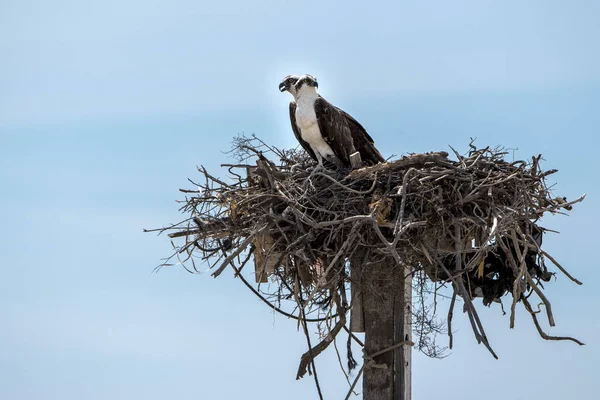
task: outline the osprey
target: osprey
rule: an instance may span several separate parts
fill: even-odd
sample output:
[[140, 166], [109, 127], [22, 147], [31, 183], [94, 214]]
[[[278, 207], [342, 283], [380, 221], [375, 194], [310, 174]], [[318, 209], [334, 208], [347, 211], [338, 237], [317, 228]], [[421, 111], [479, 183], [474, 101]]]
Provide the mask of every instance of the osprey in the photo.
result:
[[373, 140], [360, 123], [347, 113], [328, 102], [317, 93], [318, 82], [312, 75], [304, 75], [300, 77], [291, 75], [284, 78], [279, 86], [280, 92], [289, 91], [293, 96], [295, 101], [290, 102], [289, 110], [292, 129], [297, 139], [304, 149], [322, 166], [323, 159], [342, 167], [350, 167], [350, 155], [358, 151], [364, 165], [374, 165], [385, 160], [375, 147]]

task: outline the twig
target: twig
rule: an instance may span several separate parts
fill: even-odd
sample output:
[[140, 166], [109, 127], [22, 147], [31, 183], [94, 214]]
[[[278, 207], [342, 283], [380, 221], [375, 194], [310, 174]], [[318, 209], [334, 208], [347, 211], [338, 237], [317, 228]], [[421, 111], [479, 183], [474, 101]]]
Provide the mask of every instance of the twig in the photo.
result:
[[556, 261], [552, 256], [542, 249], [540, 249], [541, 254], [542, 254], [547, 258], [564, 274], [571, 280], [577, 284], [579, 285], [583, 285], [583, 283], [568, 273], [561, 265], [561, 264]]
[[448, 326], [449, 346], [450, 349], [454, 348], [453, 347], [453, 343], [452, 324], [453, 312], [457, 295], [455, 291], [454, 290], [452, 297], [450, 306], [448, 312], [447, 322]]
[[354, 389], [364, 370], [364, 363], [363, 365], [358, 372], [356, 377], [353, 382], [345, 398], [345, 400], [351, 399], [350, 398], [351, 396], [354, 391]]
[[212, 276], [215, 278], [219, 276], [230, 262], [242, 252], [244, 251], [254, 238], [257, 235], [264, 229], [269, 225], [266, 225], [260, 228], [251, 235], [246, 238], [228, 257], [224, 260], [219, 268], [212, 273]]
[[526, 309], [530, 314], [538, 332], [543, 339], [548, 340], [560, 341], [567, 340], [572, 341], [576, 343], [581, 346], [583, 346], [586, 344], [576, 339], [571, 337], [561, 336], [551, 336], [545, 333], [542, 329], [537, 319], [536, 313], [533, 310], [530, 304], [526, 298], [522, 299], [524, 305]]

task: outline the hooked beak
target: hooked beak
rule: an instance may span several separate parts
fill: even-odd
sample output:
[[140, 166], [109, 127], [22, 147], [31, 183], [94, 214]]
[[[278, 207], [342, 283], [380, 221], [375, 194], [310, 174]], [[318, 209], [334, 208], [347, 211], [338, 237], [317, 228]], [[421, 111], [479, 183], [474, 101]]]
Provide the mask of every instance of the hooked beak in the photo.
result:
[[288, 91], [289, 87], [286, 83], [287, 82], [281, 82], [279, 86], [280, 93], [281, 92]]

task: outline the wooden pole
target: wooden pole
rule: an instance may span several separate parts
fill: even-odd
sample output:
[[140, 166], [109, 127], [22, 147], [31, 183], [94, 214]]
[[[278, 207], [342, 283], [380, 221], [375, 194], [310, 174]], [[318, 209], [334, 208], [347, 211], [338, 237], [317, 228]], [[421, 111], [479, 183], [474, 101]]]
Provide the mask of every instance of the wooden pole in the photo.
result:
[[[363, 270], [360, 283], [362, 288], [361, 293], [364, 316], [365, 344], [364, 351], [366, 355], [363, 376], [363, 400], [411, 400], [412, 336], [412, 277], [410, 269], [400, 269], [396, 271], [384, 258], [381, 263], [373, 264]], [[400, 343], [405, 343], [391, 350], [384, 351]], [[383, 353], [371, 358], [368, 355], [379, 353]]]
[[363, 400], [393, 400], [394, 382], [393, 372], [394, 368], [394, 351], [387, 351], [380, 355], [370, 358], [368, 356], [379, 352], [394, 345], [394, 289], [395, 285], [392, 278], [391, 267], [384, 262], [369, 265], [369, 268], [365, 268], [363, 275], [363, 302], [365, 334], [363, 384]]

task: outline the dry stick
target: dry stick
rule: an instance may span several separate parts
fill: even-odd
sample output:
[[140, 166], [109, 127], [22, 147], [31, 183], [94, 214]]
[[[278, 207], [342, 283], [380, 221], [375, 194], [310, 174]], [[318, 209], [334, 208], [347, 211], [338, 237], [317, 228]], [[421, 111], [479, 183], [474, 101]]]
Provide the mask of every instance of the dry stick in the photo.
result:
[[362, 347], [364, 347], [364, 343], [352, 332], [351, 331], [348, 327], [344, 326], [343, 329], [348, 333], [351, 338], [355, 341]]
[[341, 369], [343, 374], [349, 385], [351, 385], [349, 377], [349, 374], [347, 374], [344, 368], [340, 353], [338, 348], [337, 347], [337, 342], [335, 337], [334, 336], [333, 343], [334, 347], [338, 361], [340, 368]]
[[377, 235], [386, 247], [391, 253], [391, 254], [398, 265], [404, 266], [404, 264], [395, 248], [392, 245], [385, 237], [381, 231], [375, 218], [372, 218], [372, 222], [373, 228], [375, 231]]
[[555, 206], [547, 207], [536, 210], [540, 213], [543, 213], [547, 211], [553, 212], [555, 210], [567, 207], [582, 201], [586, 198], [586, 194], [584, 194], [572, 201], [559, 204]]
[[[456, 236], [454, 240], [455, 248], [455, 259], [456, 269], [457, 273], [462, 274], [462, 251], [464, 250], [464, 246], [462, 242], [461, 228], [456, 223], [454, 224], [455, 230], [455, 234]], [[471, 315], [475, 312], [474, 308], [471, 302], [470, 293], [464, 286], [462, 276], [459, 276], [458, 281], [464, 296], [464, 300], [467, 304], [467, 307], [470, 308], [472, 312]], [[483, 341], [485, 335], [479, 326], [479, 332]]]
[[358, 381], [362, 374], [364, 370], [364, 364], [362, 365], [360, 369], [347, 394], [345, 398], [345, 400], [351, 399], [350, 398]]
[[[513, 284], [513, 299], [511, 307], [510, 323], [509, 325], [511, 329], [514, 328], [515, 322], [516, 306], [517, 302], [521, 297], [521, 293], [520, 289], [522, 280], [527, 269], [525, 259], [528, 249], [528, 245], [524, 244], [522, 252], [519, 259], [520, 265], [519, 272]], [[513, 243], [515, 249], [519, 249], [519, 245], [514, 228], [511, 232], [511, 239]]]
[[482, 189], [484, 184], [488, 181], [492, 174], [492, 171], [489, 171], [487, 175], [484, 179], [481, 179], [481, 183], [480, 183], [468, 193], [465, 197], [460, 200], [459, 204], [464, 204], [475, 199], [476, 199], [482, 195], [481, 189]]
[[192, 247], [195, 245], [196, 241], [196, 240], [187, 241], [189, 240], [189, 237], [186, 237], [186, 241], [185, 245], [180, 248], [177, 252], [180, 254], [187, 252], [189, 257], [189, 255], [190, 255], [188, 251], [190, 247]]
[[357, 170], [354, 170], [346, 177], [358, 180], [368, 178], [373, 171], [378, 171], [383, 174], [388, 171], [393, 171], [419, 165], [423, 166], [424, 164], [432, 163], [441, 166], [448, 166], [449, 162], [447, 159], [448, 153], [446, 152], [434, 152], [436, 153], [424, 154], [417, 154], [394, 161], [388, 163], [365, 167]]
[[[486, 149], [481, 150], [483, 151], [478, 151], [476, 155], [475, 154], [475, 158], [471, 164], [467, 166], [467, 169], [469, 169], [474, 166], [485, 153], [489, 148], [490, 147], [486, 147]], [[469, 159], [473, 158], [474, 157], [470, 157]]]
[[[197, 167], [198, 171], [205, 175], [208, 178], [214, 182], [215, 182], [219, 184], [223, 187], [230, 189], [235, 187], [224, 182], [208, 173], [204, 166], [199, 166], [201, 167]], [[195, 183], [188, 179], [190, 182], [194, 184]], [[198, 186], [200, 185], [195, 185]]]
[[[179, 237], [204, 234], [203, 237], [211, 237], [209, 236], [217, 237], [224, 236], [225, 234], [222, 229], [222, 227], [214, 227], [210, 229], [215, 231], [212, 233], [206, 229], [202, 229], [198, 228], [194, 229], [189, 229], [176, 232], [167, 235], [171, 238], [175, 238]], [[221, 220], [217, 223], [222, 224]]]
[[411, 173], [416, 169], [411, 168], [404, 174], [403, 179], [402, 186], [398, 192], [401, 194], [401, 201], [400, 208], [397, 215], [393, 233], [394, 235], [394, 240], [392, 245], [395, 247], [397, 244], [400, 236], [399, 233], [399, 229], [401, 228], [404, 216], [404, 212], [406, 203], [406, 193], [408, 185], [408, 179]]
[[343, 244], [340, 249], [337, 253], [334, 258], [326, 269], [322, 277], [323, 282], [318, 282], [317, 287], [321, 285], [326, 283], [327, 276], [335, 264], [341, 256], [345, 253], [347, 248], [356, 240], [355, 233], [358, 228], [359, 223], [355, 223], [352, 227], [350, 232], [346, 240]]
[[[295, 297], [302, 317], [301, 321], [305, 335], [307, 340], [308, 348], [308, 352], [306, 353], [302, 357], [300, 366], [302, 367], [305, 355], [308, 354], [308, 358], [304, 367], [303, 373], [301, 375], [299, 367], [298, 373], [296, 379], [300, 379], [306, 373], [306, 369], [309, 363], [312, 363], [313, 374], [318, 393], [320, 400], [323, 400], [323, 397], [318, 379], [316, 367], [314, 359], [320, 352], [313, 356], [313, 348], [311, 344], [310, 335], [308, 329], [307, 323], [305, 319], [305, 313], [304, 308], [299, 297], [297, 293], [295, 293]], [[341, 315], [341, 319], [345, 318], [345, 315]]]
[[574, 282], [579, 285], [582, 285], [583, 283], [572, 276], [549, 254], [542, 249], [541, 248], [536, 241], [531, 235], [532, 234], [527, 234], [527, 236], [533, 244], [529, 246], [533, 246], [533, 248], [537, 250], [537, 252], [543, 255], [549, 259], [550, 259], [552, 263], [556, 266], [570, 279]]
[[170, 224], [170, 226], [166, 227], [150, 229], [143, 229], [143, 233], [155, 232], [159, 231], [158, 235], [159, 235], [168, 230], [173, 229], [178, 229], [178, 226], [186, 222], [190, 221], [190, 218], [187, 218], [177, 223]]
[[[496, 236], [496, 242], [499, 247], [503, 250], [505, 254], [509, 264], [513, 270], [513, 275], [517, 277], [521, 276], [520, 274], [520, 270], [510, 248], [505, 244], [502, 238], [499, 233]], [[521, 293], [517, 290], [519, 287], [518, 279], [515, 279], [513, 286], [513, 301], [511, 307], [510, 324], [510, 328], [514, 328], [514, 324], [516, 309], [515, 305], [520, 297]]]
[[[343, 305], [344, 309], [348, 309], [352, 310], [352, 304], [348, 308], [348, 303], [345, 282], [349, 280], [349, 275], [344, 273], [339, 283], [338, 289], [339, 289], [338, 293], [340, 294], [341, 298], [341, 304]], [[347, 348], [348, 370], [348, 374], [356, 367], [356, 363], [354, 359], [352, 354], [351, 343], [352, 338], [349, 335], [347, 342]], [[349, 331], [344, 323], [343, 328], [344, 330]], [[353, 255], [349, 255], [347, 259], [351, 259]], [[350, 383], [347, 375], [346, 377], [349, 383]], [[351, 312], [351, 319], [352, 317], [352, 311]], [[365, 253], [368, 254], [368, 252]], [[337, 352], [337, 346], [336, 349]]]
[[504, 183], [512, 179], [518, 175], [519, 173], [520, 172], [515, 172], [509, 176], [502, 179], [494, 182], [488, 183], [481, 185], [481, 188], [496, 186], [500, 184]]
[[539, 249], [542, 254], [546, 257], [562, 272], [570, 279], [574, 282], [579, 285], [582, 285], [583, 283], [572, 276], [549, 254], [545, 251], [541, 249]]
[[466, 164], [464, 161], [465, 158], [460, 155], [453, 147], [449, 145], [450, 149], [452, 150], [463, 168], [466, 168]]
[[250, 235], [238, 246], [236, 250], [231, 253], [222, 263], [220, 267], [211, 274], [214, 278], [218, 277], [223, 271], [230, 262], [238, 255], [245, 250], [245, 248], [249, 245], [256, 235], [262, 232], [266, 227], [267, 229], [268, 223]]
[[[267, 264], [270, 258], [274, 251], [277, 252], [276, 247], [282, 239], [280, 236], [271, 246], [264, 256], [264, 260], [261, 266], [260, 275], [260, 282], [266, 277], [268, 282]], [[284, 255], [285, 254], [281, 254], [278, 258], [275, 265], [280, 264], [283, 259]], [[256, 245], [252, 244], [251, 247], [252, 248]], [[275, 266], [272, 267], [275, 268]]]
[[[462, 287], [460, 286], [455, 278], [448, 270], [440, 260], [436, 259], [438, 264], [445, 272], [452, 281], [453, 285], [454, 293], [460, 291], [464, 300], [466, 305], [469, 295], [463, 291], [464, 286]], [[474, 319], [471, 314], [471, 309], [467, 306], [467, 312], [472, 328], [473, 332], [478, 343], [481, 343], [481, 335], [475, 323]], [[462, 279], [459, 275], [458, 278]]]
[[316, 228], [320, 228], [345, 224], [347, 223], [360, 221], [369, 220], [369, 221], [373, 219], [373, 215], [357, 215], [353, 216], [347, 217], [346, 218], [339, 220], [326, 221], [317, 223], [312, 221], [311, 225]]
[[448, 320], [448, 328], [449, 344], [449, 348], [452, 349], [453, 347], [453, 343], [452, 324], [453, 312], [457, 295], [455, 291], [453, 291], [453, 294], [451, 302], [448, 313], [447, 322]]
[[457, 288], [461, 291], [463, 299], [467, 308], [467, 313], [476, 339], [479, 343], [483, 343], [484, 345], [496, 360], [498, 358], [488, 341], [477, 313], [473, 305], [469, 295], [461, 279], [463, 278], [455, 279], [439, 259], [436, 259], [437, 262], [446, 273], [450, 277], [454, 284], [455, 292]]
[[570, 337], [555, 336], [551, 336], [545, 333], [542, 329], [537, 319], [536, 312], [532, 309], [531, 305], [526, 298], [522, 299], [524, 305], [526, 309], [530, 314], [538, 332], [543, 339], [548, 340], [558, 341], [569, 340], [574, 342], [582, 346], [586, 344], [577, 339]]
[[[236, 277], [241, 279], [244, 284], [262, 301], [272, 309], [277, 312], [287, 317], [291, 318], [295, 320], [299, 320], [301, 318], [290, 313], [284, 311], [279, 308], [270, 302], [248, 282], [245, 278], [241, 273], [241, 270], [236, 267], [232, 260], [230, 261], [230, 265], [234, 270]], [[337, 314], [321, 318], [303, 318], [307, 322], [323, 322], [337, 317], [339, 315]], [[252, 254], [249, 254], [242, 264], [242, 266], [246, 264]]]
[[462, 279], [458, 281], [462, 287], [463, 292], [467, 295], [466, 301], [467, 307], [471, 309], [471, 312], [477, 326], [478, 326], [481, 336], [482, 342], [495, 359], [498, 359], [498, 357], [491, 347], [484, 330], [483, 326], [476, 310], [475, 309], [471, 299], [465, 288]]
[[375, 173], [375, 177], [373, 179], [373, 183], [369, 189], [365, 191], [361, 191], [353, 189], [348, 186], [341, 183], [339, 181], [332, 177], [326, 174], [320, 173], [322, 172], [318, 172], [313, 175], [316, 176], [322, 176], [326, 178], [336, 185], [343, 188], [347, 191], [358, 195], [365, 195], [371, 193], [374, 189], [377, 183], [377, 173]]
[[[345, 324], [346, 320], [345, 313], [341, 309], [339, 313], [340, 318], [334, 327], [320, 343], [302, 355], [296, 378], [297, 380], [303, 377], [306, 373], [308, 364], [312, 361], [330, 345], [334, 338], [340, 331]], [[306, 327], [306, 334], [309, 334]]]
[[327, 276], [333, 267], [341, 256], [352, 243], [356, 240], [355, 233], [360, 223], [355, 223], [352, 228], [347, 238], [339, 250], [336, 254], [334, 258], [330, 263], [317, 283], [306, 301], [311, 301], [314, 297], [317, 292], [327, 283]]
[[533, 280], [528, 272], [526, 272], [525, 278], [529, 284], [544, 303], [546, 310], [547, 315], [550, 326], [554, 327], [555, 323], [554, 318], [552, 313], [551, 304], [543, 293], [537, 286]]

